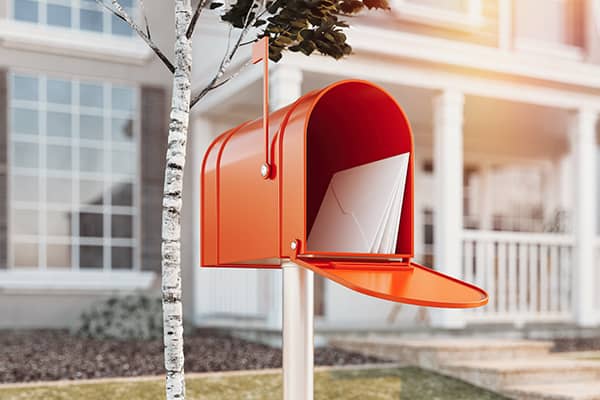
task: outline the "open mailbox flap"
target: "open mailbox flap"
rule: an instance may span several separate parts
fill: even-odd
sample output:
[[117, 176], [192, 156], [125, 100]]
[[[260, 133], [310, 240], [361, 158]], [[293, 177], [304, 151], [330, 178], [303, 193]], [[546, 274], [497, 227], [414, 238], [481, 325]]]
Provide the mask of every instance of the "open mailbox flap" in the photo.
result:
[[363, 294], [391, 301], [423, 306], [450, 308], [471, 308], [483, 306], [488, 303], [488, 296], [485, 291], [475, 286], [420, 265], [413, 262], [409, 263], [372, 261], [337, 261], [300, 257], [292, 257], [294, 262], [322, 276]]

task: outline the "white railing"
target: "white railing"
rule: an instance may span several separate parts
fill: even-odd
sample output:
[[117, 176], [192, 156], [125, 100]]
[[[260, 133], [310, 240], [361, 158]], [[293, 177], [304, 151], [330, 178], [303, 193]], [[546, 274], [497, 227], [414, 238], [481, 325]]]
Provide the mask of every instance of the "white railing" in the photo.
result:
[[563, 321], [572, 319], [572, 302], [571, 285], [574, 268], [573, 257], [573, 238], [568, 235], [465, 230], [463, 236], [463, 278], [487, 290], [490, 296], [490, 300], [487, 306], [470, 311], [467, 318], [472, 322], [486, 321], [512, 322], [516, 324], [539, 321]]

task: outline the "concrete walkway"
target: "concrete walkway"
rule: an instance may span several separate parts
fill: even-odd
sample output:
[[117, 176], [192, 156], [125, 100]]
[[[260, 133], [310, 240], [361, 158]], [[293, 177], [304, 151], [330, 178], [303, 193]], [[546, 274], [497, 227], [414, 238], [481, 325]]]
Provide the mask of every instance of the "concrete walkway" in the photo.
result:
[[339, 337], [331, 339], [330, 344], [342, 349], [380, 357], [398, 362], [404, 365], [411, 365], [435, 371], [503, 394], [517, 400], [600, 400], [600, 354], [580, 353], [551, 353], [552, 342], [517, 340], [479, 339], [464, 338], [441, 339], [437, 338], [414, 340], [386, 337]]

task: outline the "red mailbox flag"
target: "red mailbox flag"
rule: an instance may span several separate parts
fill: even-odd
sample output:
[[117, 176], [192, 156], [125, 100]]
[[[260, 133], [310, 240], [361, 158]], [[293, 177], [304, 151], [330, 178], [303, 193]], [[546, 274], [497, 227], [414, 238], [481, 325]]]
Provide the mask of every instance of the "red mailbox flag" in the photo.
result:
[[269, 37], [264, 37], [258, 41], [253, 45], [252, 52], [252, 64], [256, 64], [261, 61], [268, 60], [268, 55]]

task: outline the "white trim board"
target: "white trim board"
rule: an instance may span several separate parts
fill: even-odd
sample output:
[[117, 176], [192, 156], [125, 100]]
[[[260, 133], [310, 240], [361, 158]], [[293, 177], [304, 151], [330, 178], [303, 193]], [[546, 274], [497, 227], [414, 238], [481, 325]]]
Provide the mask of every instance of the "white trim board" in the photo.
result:
[[108, 35], [63, 29], [10, 20], [0, 20], [0, 47], [11, 49], [32, 51], [50, 54], [68, 56], [135, 65], [144, 65], [152, 60], [153, 52], [137, 37], [115, 37]]
[[[558, 89], [520, 82], [503, 81], [477, 76], [450, 72], [423, 65], [413, 65], [399, 61], [395, 62], [381, 61], [372, 58], [356, 55], [341, 62], [321, 56], [314, 56], [310, 58], [296, 54], [287, 54], [282, 64], [294, 65], [306, 72], [336, 76], [340, 79], [355, 78], [370, 80], [383, 84], [394, 84], [431, 90], [457, 89], [465, 94], [558, 108], [575, 110], [585, 105], [597, 110], [600, 110], [600, 97], [573, 90]], [[600, 68], [596, 78], [600, 89]]]
[[16, 290], [65, 291], [96, 291], [119, 290], [127, 291], [147, 289], [151, 287], [158, 274], [147, 271], [113, 271], [83, 270], [75, 271], [59, 270], [53, 271], [49, 270], [43, 271], [32, 269], [21, 269], [17, 270], [0, 270], [0, 292]]
[[596, 65], [583, 63], [558, 57], [544, 57], [504, 51], [494, 47], [490, 47], [445, 39], [434, 38], [425, 36], [366, 26], [359, 26], [348, 29], [348, 40], [356, 51], [362, 51], [430, 62], [505, 74], [523, 76], [538, 79], [595, 88], [600, 88], [600, 67]]

